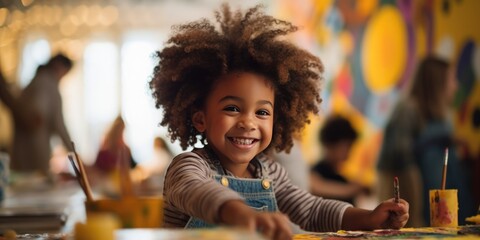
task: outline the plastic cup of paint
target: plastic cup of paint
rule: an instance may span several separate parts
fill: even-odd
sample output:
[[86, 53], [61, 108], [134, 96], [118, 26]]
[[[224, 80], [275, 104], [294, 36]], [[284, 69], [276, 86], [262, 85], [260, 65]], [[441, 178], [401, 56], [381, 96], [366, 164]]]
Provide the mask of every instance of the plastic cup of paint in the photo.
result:
[[430, 227], [458, 227], [458, 204], [457, 189], [433, 189], [429, 191], [430, 223]]

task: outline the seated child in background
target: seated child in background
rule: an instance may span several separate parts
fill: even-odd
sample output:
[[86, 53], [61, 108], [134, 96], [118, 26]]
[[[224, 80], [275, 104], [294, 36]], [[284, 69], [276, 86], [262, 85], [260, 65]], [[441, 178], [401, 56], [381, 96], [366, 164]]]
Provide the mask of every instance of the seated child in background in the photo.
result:
[[318, 112], [321, 99], [319, 87], [323, 66], [319, 59], [306, 51], [278, 38], [298, 29], [289, 23], [264, 14], [259, 6], [250, 9], [245, 13], [239, 11], [233, 12], [225, 4], [221, 11], [216, 13], [219, 29], [206, 19], [177, 26], [163, 50], [157, 53], [159, 61], [150, 84], [157, 107], [163, 109], [162, 126], [167, 126], [172, 140], [178, 140], [182, 148], [195, 147], [199, 140], [204, 146], [175, 156], [167, 171], [164, 189], [164, 227], [198, 228], [219, 225], [235, 226], [259, 231], [271, 239], [292, 239], [288, 219], [309, 231], [326, 231], [386, 228], [400, 228], [408, 221], [408, 203], [403, 200], [396, 204], [393, 199], [383, 202], [373, 210], [355, 208], [344, 202], [316, 197], [292, 184], [283, 168], [265, 154], [271, 151], [289, 151], [293, 144], [292, 136], [307, 124], [309, 114]]
[[338, 115], [332, 115], [327, 118], [319, 132], [318, 138], [322, 146], [323, 158], [311, 169], [311, 190], [313, 194], [322, 197], [341, 200], [354, 204], [357, 197], [369, 191], [366, 188], [356, 183], [350, 182], [340, 174], [341, 167], [348, 158], [353, 144], [357, 138], [357, 132], [346, 118]]
[[[120, 184], [121, 178], [120, 167], [122, 163], [126, 163], [133, 170], [136, 166], [136, 162], [133, 158], [130, 148], [124, 140], [125, 122], [121, 116], [117, 116], [111, 124], [111, 125], [107, 130], [105, 134], [93, 165], [87, 168], [89, 179], [94, 188], [102, 193], [116, 198], [121, 192], [121, 188]], [[122, 176], [123, 179], [126, 176]]]
[[105, 174], [109, 174], [118, 169], [118, 162], [122, 154], [128, 159], [131, 168], [135, 168], [136, 164], [131, 153], [130, 149], [125, 142], [124, 139], [125, 122], [124, 122], [122, 117], [118, 115], [112, 123], [105, 136], [94, 163], [94, 167]]

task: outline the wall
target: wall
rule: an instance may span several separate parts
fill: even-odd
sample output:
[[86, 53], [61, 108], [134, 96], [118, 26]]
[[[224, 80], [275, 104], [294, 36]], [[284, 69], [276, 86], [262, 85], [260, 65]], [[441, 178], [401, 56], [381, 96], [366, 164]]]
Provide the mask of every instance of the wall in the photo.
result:
[[308, 161], [312, 163], [318, 159], [320, 154], [316, 134], [324, 116], [331, 112], [340, 113], [350, 118], [361, 133], [361, 139], [355, 147], [349, 163], [344, 170], [345, 175], [350, 178], [371, 185], [375, 180], [375, 167], [377, 155], [382, 142], [383, 129], [390, 112], [411, 78], [418, 60], [429, 53], [436, 53], [450, 60], [456, 65], [459, 88], [454, 106], [455, 131], [458, 138], [466, 143], [461, 153], [475, 160], [472, 164], [478, 167], [480, 160], [480, 47], [480, 29], [477, 25], [480, 21], [480, 1], [470, 0], [408, 0], [388, 1], [370, 0], [306, 1], [300, 2], [283, 0], [277, 7], [280, 16], [290, 20], [302, 27], [301, 33], [297, 34], [294, 39], [307, 49], [315, 52], [325, 63], [325, 82], [322, 94], [324, 100], [320, 116], [313, 116], [313, 124], [307, 127], [304, 138], [304, 151]]

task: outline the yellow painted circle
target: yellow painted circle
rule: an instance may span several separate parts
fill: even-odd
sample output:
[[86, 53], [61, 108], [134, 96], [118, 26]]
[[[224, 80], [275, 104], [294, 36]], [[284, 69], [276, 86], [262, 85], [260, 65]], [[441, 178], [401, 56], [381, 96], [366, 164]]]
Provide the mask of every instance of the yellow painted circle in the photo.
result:
[[374, 93], [379, 93], [387, 91], [396, 84], [401, 77], [406, 65], [407, 54], [408, 48], [406, 28], [400, 12], [394, 6], [384, 6], [373, 16], [365, 31], [362, 46], [362, 69], [364, 74], [367, 87]]

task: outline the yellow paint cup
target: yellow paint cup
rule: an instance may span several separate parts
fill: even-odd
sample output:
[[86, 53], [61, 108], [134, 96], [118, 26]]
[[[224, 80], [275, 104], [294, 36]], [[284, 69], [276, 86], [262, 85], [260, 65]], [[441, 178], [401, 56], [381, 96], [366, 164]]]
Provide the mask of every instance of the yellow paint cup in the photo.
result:
[[123, 228], [157, 228], [162, 226], [163, 220], [163, 199], [160, 197], [141, 197], [130, 196], [119, 199], [101, 199], [88, 202], [90, 201], [85, 202], [88, 221], [89, 215], [101, 212], [111, 213], [117, 216], [120, 220]]
[[75, 240], [90, 240], [94, 239], [111, 240], [115, 240], [114, 232], [121, 227], [120, 221], [113, 215], [109, 213], [93, 213], [91, 212], [88, 217], [85, 223], [78, 222], [75, 226], [74, 232]]
[[430, 223], [431, 227], [458, 227], [458, 206], [457, 189], [448, 189], [444, 190], [434, 189], [429, 191], [430, 219]]

